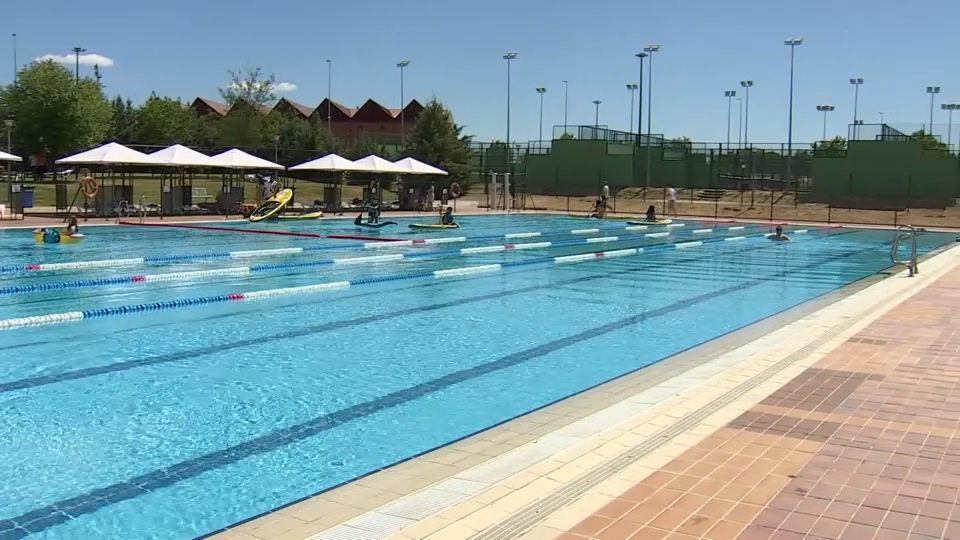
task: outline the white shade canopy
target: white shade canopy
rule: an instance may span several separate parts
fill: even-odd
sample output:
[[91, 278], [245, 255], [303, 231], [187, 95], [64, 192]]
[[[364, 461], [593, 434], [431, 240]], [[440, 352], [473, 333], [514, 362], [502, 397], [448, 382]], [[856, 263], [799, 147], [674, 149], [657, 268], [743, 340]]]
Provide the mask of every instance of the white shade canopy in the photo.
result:
[[448, 173], [438, 168], [419, 161], [413, 158], [408, 157], [397, 161], [394, 164], [404, 169], [408, 174], [425, 175], [448, 175]]
[[262, 169], [285, 170], [283, 166], [257, 157], [244, 152], [235, 148], [211, 157], [212, 166], [216, 167], [236, 169]]
[[365, 167], [336, 154], [331, 153], [316, 159], [291, 167], [290, 171], [301, 170], [324, 171], [333, 172], [372, 172], [369, 168]]
[[59, 159], [55, 163], [59, 164], [116, 165], [162, 165], [163, 163], [148, 155], [113, 142], [74, 155]]
[[381, 157], [372, 154], [370, 155], [355, 161], [357, 165], [364, 167], [367, 172], [404, 174], [409, 171]]
[[21, 162], [23, 158], [1, 151], [0, 152], [0, 161], [17, 162]]
[[177, 144], [149, 154], [149, 156], [165, 164], [173, 166], [190, 167], [213, 167], [215, 164], [211, 157], [179, 144]]

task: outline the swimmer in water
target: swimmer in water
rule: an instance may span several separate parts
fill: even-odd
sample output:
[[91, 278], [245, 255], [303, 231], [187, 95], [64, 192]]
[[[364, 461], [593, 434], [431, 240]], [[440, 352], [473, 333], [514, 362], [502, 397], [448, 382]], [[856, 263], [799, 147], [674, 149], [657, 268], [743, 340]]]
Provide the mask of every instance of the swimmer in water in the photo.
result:
[[769, 240], [783, 242], [791, 240], [788, 236], [784, 235], [782, 227], [778, 225], [775, 229], [774, 234], [769, 237]]

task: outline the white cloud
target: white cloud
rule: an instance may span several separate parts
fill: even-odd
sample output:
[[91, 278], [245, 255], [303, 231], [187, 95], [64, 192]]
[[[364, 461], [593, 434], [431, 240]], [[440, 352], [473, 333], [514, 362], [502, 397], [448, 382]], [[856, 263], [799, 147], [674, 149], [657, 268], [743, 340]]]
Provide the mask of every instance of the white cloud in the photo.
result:
[[[109, 67], [114, 65], [114, 60], [99, 54], [79, 54], [79, 64], [87, 66], [97, 65], [100, 67]], [[67, 54], [61, 55], [47, 54], [37, 58], [37, 61], [43, 61], [50, 60], [62, 64], [74, 65], [78, 59], [75, 54]]]
[[[273, 84], [273, 86], [269, 89], [273, 92], [280, 93], [292, 92], [297, 89], [297, 85], [292, 83], [284, 82]], [[231, 87], [236, 88], [245, 86], [246, 82], [238, 83], [231, 84]]]

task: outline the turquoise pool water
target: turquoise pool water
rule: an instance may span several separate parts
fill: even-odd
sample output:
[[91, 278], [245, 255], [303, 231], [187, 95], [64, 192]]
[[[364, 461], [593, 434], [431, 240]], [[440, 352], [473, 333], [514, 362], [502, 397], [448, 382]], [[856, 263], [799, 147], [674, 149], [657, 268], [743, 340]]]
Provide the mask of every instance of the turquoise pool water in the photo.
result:
[[[0, 231], [0, 320], [130, 306], [346, 280], [366, 282], [345, 289], [274, 296], [264, 300], [208, 303], [0, 331], [0, 538], [191, 538], [209, 533], [447, 443], [637, 369], [887, 268], [891, 232], [853, 229], [812, 230], [783, 245], [756, 237], [728, 243], [721, 238], [768, 232], [768, 227], [727, 230], [727, 226], [687, 223], [664, 237], [642, 237], [652, 231], [623, 231], [624, 224], [550, 216], [510, 215], [465, 217], [463, 230], [411, 235], [402, 226], [391, 234], [403, 238], [469, 237], [463, 243], [363, 249], [363, 242], [192, 230], [128, 227], [88, 228], [82, 245], [35, 246], [27, 231]], [[296, 254], [43, 271], [15, 271], [23, 265], [191, 255], [294, 247], [314, 250]], [[470, 266], [527, 262], [552, 257], [642, 247], [645, 254], [562, 265], [552, 263], [506, 266], [494, 273], [456, 277], [385, 280], [389, 276]], [[303, 263], [299, 266], [247, 274], [62, 288], [62, 284], [126, 276], [197, 272], [264, 264]], [[258, 228], [357, 233], [348, 221], [265, 225]], [[365, 264], [310, 266], [310, 262], [400, 253], [408, 258]], [[553, 241], [561, 246], [461, 254], [461, 248]], [[919, 238], [922, 252], [954, 241], [953, 235], [926, 233]], [[678, 250], [665, 242], [708, 241], [701, 246]], [[505, 234], [537, 231], [546, 236], [500, 240]], [[620, 240], [586, 245], [585, 240], [614, 234]], [[571, 230], [600, 226], [603, 233], [570, 234]]]

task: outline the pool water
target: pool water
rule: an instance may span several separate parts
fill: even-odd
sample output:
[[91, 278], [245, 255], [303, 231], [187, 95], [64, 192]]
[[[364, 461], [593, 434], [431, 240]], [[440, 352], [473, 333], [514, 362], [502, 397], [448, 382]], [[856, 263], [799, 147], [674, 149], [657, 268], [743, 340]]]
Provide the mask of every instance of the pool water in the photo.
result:
[[[0, 331], [0, 538], [191, 538], [214, 531], [463, 437], [650, 364], [887, 268], [892, 232], [854, 229], [812, 230], [783, 244], [752, 236], [737, 242], [712, 241], [691, 249], [649, 248], [667, 242], [704, 240], [769, 232], [769, 228], [687, 223], [666, 237], [641, 237], [645, 232], [624, 232], [622, 223], [537, 215], [462, 217], [463, 230], [410, 235], [406, 219], [390, 234], [402, 238], [468, 237], [462, 243], [363, 249], [364, 242], [211, 231], [138, 227], [87, 227], [82, 245], [34, 246], [27, 230], [0, 233], [0, 320], [358, 279], [648, 246], [648, 253], [565, 265], [550, 263], [503, 267], [500, 272], [439, 279], [376, 280], [342, 290], [273, 296], [263, 300], [214, 303]], [[379, 263], [287, 268], [250, 274], [67, 288], [55, 284], [119, 276], [159, 274], [378, 255], [400, 252], [413, 257]], [[322, 248], [287, 256], [182, 261], [134, 267], [15, 271], [22, 265], [285, 248]], [[504, 233], [545, 232], [543, 237], [508, 240], [513, 243], [554, 241], [561, 247], [461, 254], [459, 248], [502, 245]], [[347, 220], [260, 225], [226, 224], [261, 229], [357, 233]], [[954, 241], [952, 235], [925, 233], [918, 238], [923, 253]], [[594, 245], [571, 242], [613, 234], [621, 239]], [[51, 288], [12, 294], [10, 287], [40, 284]], [[604, 227], [600, 234], [569, 234], [586, 227]]]

